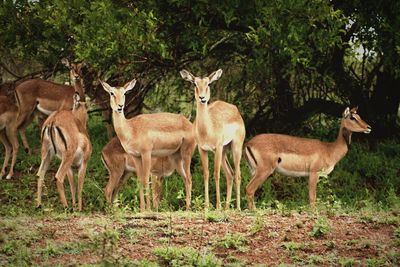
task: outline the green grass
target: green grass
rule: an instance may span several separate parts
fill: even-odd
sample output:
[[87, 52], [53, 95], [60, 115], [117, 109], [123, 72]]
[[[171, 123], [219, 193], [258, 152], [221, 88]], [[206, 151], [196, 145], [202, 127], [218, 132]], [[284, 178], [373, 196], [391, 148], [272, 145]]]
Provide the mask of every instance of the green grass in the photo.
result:
[[[378, 144], [373, 148], [359, 142], [355, 142], [350, 147], [348, 153], [342, 161], [338, 163], [333, 172], [327, 177], [321, 177], [317, 192], [319, 210], [326, 212], [328, 216], [332, 216], [336, 213], [364, 210], [400, 210], [400, 199], [399, 195], [400, 181], [398, 173], [400, 162], [397, 157], [400, 153], [400, 144], [394, 141], [387, 141]], [[12, 215], [45, 213], [54, 210], [58, 212], [62, 211], [54, 181], [54, 174], [58, 167], [59, 161], [54, 159], [45, 181], [47, 188], [43, 201], [43, 208], [40, 212], [34, 209], [36, 193], [36, 173], [40, 163], [40, 142], [38, 125], [34, 123], [28, 129], [28, 134], [33, 152], [32, 156], [26, 155], [24, 151], [20, 148], [16, 168], [21, 174], [18, 180], [7, 181], [3, 180], [0, 184], [0, 199], [2, 203], [0, 210], [0, 215]], [[262, 209], [274, 209], [284, 216], [291, 216], [291, 210], [308, 210], [308, 199], [307, 178], [290, 178], [275, 173], [256, 191], [256, 202], [258, 207]], [[89, 163], [84, 185], [84, 212], [105, 211], [107, 207], [103, 190], [107, 182], [107, 172], [100, 159], [100, 153], [107, 140], [105, 128], [102, 117], [92, 113], [89, 122], [89, 132], [93, 146], [93, 153]], [[170, 211], [183, 210], [185, 206], [184, 193], [184, 185], [181, 177], [175, 174], [163, 181], [163, 196], [160, 207], [160, 211]], [[192, 162], [193, 185], [192, 196], [192, 210], [202, 210], [204, 203], [204, 193], [202, 172], [199, 157], [196, 150]], [[122, 188], [117, 198], [117, 205], [121, 210], [137, 211], [139, 202], [138, 193], [138, 186], [136, 177], [132, 177]], [[241, 195], [242, 209], [247, 207], [244, 189], [251, 177], [246, 162], [242, 160], [241, 168], [242, 174], [242, 182]], [[210, 177], [210, 193], [211, 207], [215, 200], [215, 189], [214, 180]], [[221, 201], [224, 201], [226, 187], [225, 180], [222, 173], [221, 186]], [[66, 192], [69, 200], [69, 189], [66, 182]], [[210, 174], [214, 173], [212, 169], [213, 164], [210, 164]], [[210, 162], [214, 161], [210, 152]], [[236, 201], [232, 198], [232, 205]]]

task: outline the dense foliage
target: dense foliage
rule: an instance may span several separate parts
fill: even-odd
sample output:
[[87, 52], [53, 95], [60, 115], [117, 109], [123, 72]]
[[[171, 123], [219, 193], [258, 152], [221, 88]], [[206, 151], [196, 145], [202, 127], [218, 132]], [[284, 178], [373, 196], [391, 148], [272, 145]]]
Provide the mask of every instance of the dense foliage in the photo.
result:
[[400, 2], [391, 0], [363, 1], [292, 0], [288, 1], [195, 1], [181, 0], [141, 1], [83, 0], [67, 1], [57, 0], [53, 1], [3, 0], [0, 7], [0, 61], [4, 75], [16, 79], [30, 73], [41, 74], [46, 77], [56, 74], [61, 68], [60, 59], [64, 57], [87, 63], [86, 89], [91, 97], [95, 96], [92, 82], [101, 77], [120, 84], [134, 77], [139, 79], [143, 93], [138, 105], [144, 100], [150, 110], [165, 110], [191, 112], [192, 94], [187, 85], [182, 82], [178, 74], [179, 69], [187, 68], [199, 75], [205, 75], [218, 68], [224, 69], [223, 78], [213, 88], [213, 98], [226, 100], [239, 106], [251, 134], [267, 131], [290, 131], [296, 129], [314, 113], [324, 113], [338, 117], [346, 105], [358, 105], [365, 118], [375, 127], [371, 138], [398, 135], [398, 109], [400, 100], [399, 79]]

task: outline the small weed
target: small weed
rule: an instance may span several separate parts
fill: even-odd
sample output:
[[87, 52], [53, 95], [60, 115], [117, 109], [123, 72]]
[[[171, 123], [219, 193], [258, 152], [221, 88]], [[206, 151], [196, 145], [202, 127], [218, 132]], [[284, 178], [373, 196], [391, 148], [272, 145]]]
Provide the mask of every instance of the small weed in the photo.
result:
[[164, 245], [167, 245], [169, 243], [170, 239], [171, 238], [166, 237], [162, 237], [157, 239], [157, 243]]
[[328, 220], [323, 217], [320, 217], [315, 223], [310, 233], [308, 234], [312, 237], [316, 238], [320, 238], [324, 236], [330, 231], [330, 227], [327, 221]]
[[291, 251], [295, 251], [304, 249], [304, 244], [292, 241], [288, 242], [284, 242], [281, 246], [282, 247], [286, 250]]
[[388, 266], [388, 263], [386, 259], [384, 258], [370, 258], [365, 260], [365, 266], [370, 267], [377, 267]]
[[103, 240], [103, 255], [105, 255], [105, 251], [108, 249], [112, 250], [110, 251], [112, 252], [116, 246], [119, 240], [119, 236], [118, 232], [112, 229], [107, 229], [102, 233], [101, 237]]
[[297, 222], [296, 220], [295, 226], [299, 229], [304, 227], [304, 223], [302, 221], [298, 220]]
[[288, 217], [292, 215], [292, 210], [286, 206], [286, 205], [282, 203], [277, 200], [276, 199], [273, 206], [275, 206], [278, 212], [278, 214], [279, 214], [284, 217]]
[[364, 249], [368, 249], [372, 247], [372, 245], [371, 241], [367, 240], [363, 241], [360, 245], [360, 247]]
[[400, 246], [400, 227], [397, 227], [394, 232], [394, 245], [398, 247]]
[[199, 267], [218, 266], [222, 266], [222, 261], [215, 256], [214, 254], [210, 253], [202, 253], [192, 248], [188, 247], [178, 248], [180, 247], [164, 247], [160, 248], [157, 248], [153, 251], [154, 255], [158, 258], [158, 262], [163, 266], [194, 266]]
[[232, 233], [227, 233], [225, 236], [216, 241], [217, 246], [229, 249], [236, 249], [242, 252], [244, 252], [248, 250], [248, 241], [244, 235], [240, 233], [236, 233], [230, 234]]
[[143, 228], [141, 229], [131, 228], [127, 228], [123, 230], [123, 234], [126, 238], [128, 242], [128, 243], [133, 244], [138, 243], [140, 239], [146, 235], [153, 235], [154, 233], [153, 231]]
[[291, 256], [291, 259], [295, 262], [299, 262], [297, 263], [301, 264], [305, 261], [298, 255], [295, 255], [293, 251], [292, 253], [291, 251], [292, 255], [293, 253], [294, 255]]
[[343, 242], [345, 246], [349, 247], [353, 247], [355, 245], [359, 243], [359, 240], [351, 239], [353, 240], [346, 240]]
[[392, 250], [387, 253], [386, 257], [392, 265], [396, 265], [399, 266], [400, 264], [400, 252]]
[[225, 214], [224, 214], [217, 212], [209, 212], [211, 213], [207, 213], [207, 217], [206, 218], [208, 222], [215, 223], [228, 222], [229, 220], [228, 216]]
[[248, 266], [248, 264], [240, 259], [237, 258], [231, 255], [225, 259], [224, 266], [227, 267], [243, 267]]
[[307, 259], [308, 263], [308, 264], [315, 265], [320, 265], [324, 263], [324, 257], [323, 257], [319, 255], [309, 255]]
[[270, 238], [274, 238], [278, 237], [279, 233], [278, 235], [278, 232], [274, 231], [270, 231], [267, 236]]
[[323, 244], [329, 249], [334, 249], [336, 246], [336, 242], [332, 240], [328, 240], [330, 241], [327, 241]]
[[358, 261], [351, 257], [342, 257], [341, 259], [340, 257], [338, 262], [340, 266], [345, 267], [350, 267], [359, 265], [359, 262]]
[[253, 235], [257, 233], [263, 229], [265, 223], [262, 217], [258, 212], [254, 222], [253, 223], [250, 228], [250, 234]]

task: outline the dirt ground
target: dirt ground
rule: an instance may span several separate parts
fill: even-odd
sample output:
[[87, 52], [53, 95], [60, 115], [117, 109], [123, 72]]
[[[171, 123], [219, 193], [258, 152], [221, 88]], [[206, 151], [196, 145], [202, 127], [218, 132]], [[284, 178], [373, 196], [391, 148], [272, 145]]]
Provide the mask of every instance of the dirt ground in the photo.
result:
[[[161, 263], [153, 251], [158, 247], [191, 247], [203, 253], [211, 252], [225, 265], [237, 266], [258, 265], [275, 266], [281, 264], [330, 266], [334, 265], [351, 266], [394, 266], [400, 264], [399, 231], [399, 216], [392, 213], [375, 216], [326, 216], [307, 213], [280, 214], [272, 212], [266, 213], [222, 212], [205, 214], [175, 212], [177, 213], [119, 214], [63, 214], [55, 216], [4, 218], [0, 219], [0, 266], [19, 262], [19, 257], [26, 257], [35, 264], [72, 266], [84, 264], [99, 264], [106, 259], [117, 264], [122, 259]], [[30, 254], [27, 256], [19, 252], [22, 245], [26, 246]], [[13, 249], [11, 242], [22, 241]]]

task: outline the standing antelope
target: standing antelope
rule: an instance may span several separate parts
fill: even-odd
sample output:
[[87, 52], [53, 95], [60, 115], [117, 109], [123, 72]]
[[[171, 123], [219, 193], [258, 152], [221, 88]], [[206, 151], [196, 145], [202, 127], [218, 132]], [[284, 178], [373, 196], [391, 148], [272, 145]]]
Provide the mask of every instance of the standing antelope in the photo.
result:
[[[137, 173], [140, 178], [140, 211], [144, 211], [145, 208], [150, 209], [150, 198], [147, 192], [150, 172], [151, 170], [151, 157], [157, 157], [168, 156], [176, 162], [177, 170], [183, 177], [185, 181], [186, 201], [186, 209], [190, 209], [191, 198], [192, 178], [190, 168], [191, 159], [196, 143], [193, 135], [192, 126], [189, 120], [182, 115], [167, 113], [143, 114], [134, 117], [130, 119], [126, 119], [124, 114], [125, 98], [125, 93], [132, 89], [136, 83], [135, 79], [121, 87], [113, 87], [105, 82], [101, 81], [103, 87], [110, 95], [110, 106], [113, 111], [112, 115], [114, 128], [124, 150], [133, 157], [137, 169]], [[145, 202], [143, 189], [146, 191], [146, 204]]]
[[183, 79], [192, 82], [195, 86], [195, 95], [197, 106], [197, 113], [194, 125], [195, 136], [202, 163], [205, 188], [205, 208], [208, 209], [209, 205], [208, 182], [209, 177], [208, 162], [208, 151], [215, 151], [214, 166], [214, 174], [216, 186], [216, 208], [221, 209], [219, 183], [221, 162], [227, 181], [227, 191], [226, 204], [225, 208], [229, 208], [232, 191], [233, 174], [226, 157], [227, 149], [230, 147], [232, 151], [235, 170], [236, 194], [236, 206], [240, 211], [240, 186], [241, 182], [240, 161], [242, 153], [242, 148], [245, 136], [245, 128], [243, 120], [236, 106], [222, 101], [216, 101], [208, 105], [210, 98], [210, 89], [209, 84], [219, 79], [222, 74], [221, 68], [204, 78], [196, 77], [184, 69], [180, 73]]
[[344, 157], [348, 150], [348, 146], [351, 142], [351, 136], [353, 132], [358, 132], [371, 133], [371, 127], [365, 122], [361, 118], [357, 113], [357, 108], [350, 109], [346, 108], [343, 114], [339, 131], [336, 141], [329, 143], [313, 139], [302, 138], [278, 134], [261, 134], [254, 137], [244, 147], [246, 158], [252, 170], [253, 176], [246, 188], [249, 209], [255, 210], [254, 193], [258, 188], [275, 170], [284, 175], [296, 177], [309, 176], [309, 198], [310, 206], [314, 209], [316, 198], [316, 189], [320, 171], [327, 175], [333, 170], [336, 163]]
[[[132, 156], [125, 152], [118, 138], [114, 137], [105, 146], [102, 151], [102, 160], [109, 173], [109, 179], [105, 191], [105, 195], [108, 203], [112, 204], [121, 187], [130, 176], [132, 172], [136, 172], [136, 167], [135, 162]], [[153, 207], [158, 210], [161, 193], [161, 185], [163, 177], [169, 177], [175, 170], [179, 171], [179, 165], [184, 164], [180, 161], [176, 161], [173, 157], [152, 157], [151, 168], [152, 179]], [[182, 173], [179, 173], [183, 178], [186, 176]], [[187, 179], [183, 181], [187, 184]], [[184, 186], [189, 187], [189, 184]]]
[[10, 99], [5, 96], [0, 96], [0, 140], [3, 144], [5, 148], [5, 153], [4, 162], [0, 174], [0, 179], [4, 176], [6, 172], [6, 168], [8, 164], [11, 153], [12, 151], [12, 159], [11, 164], [8, 175], [7, 174], [6, 179], [10, 179], [14, 173], [14, 167], [18, 151], [19, 146], [17, 136], [17, 122], [18, 108]]
[[55, 177], [57, 181], [57, 187], [61, 201], [64, 207], [68, 206], [65, 196], [64, 189], [64, 179], [66, 174], [69, 181], [72, 198], [72, 204], [75, 205], [75, 192], [74, 179], [72, 169], [73, 164], [78, 167], [78, 208], [80, 212], [82, 208], [82, 190], [88, 161], [91, 155], [92, 147], [86, 128], [87, 116], [87, 111], [84, 102], [80, 102], [80, 97], [76, 94], [74, 97], [74, 105], [72, 111], [62, 110], [52, 113], [46, 120], [43, 125], [41, 133], [42, 144], [41, 151], [41, 163], [38, 171], [37, 202], [39, 207], [41, 204], [41, 199], [43, 182], [51, 160], [55, 155], [62, 160]]
[[17, 103], [19, 107], [18, 122], [18, 126], [23, 144], [27, 152], [30, 153], [30, 149], [25, 134], [25, 129], [33, 119], [33, 114], [36, 109], [42, 113], [48, 115], [57, 110], [71, 110], [73, 106], [73, 97], [75, 93], [78, 93], [81, 99], [85, 99], [81, 76], [81, 69], [84, 63], [74, 64], [70, 64], [67, 59], [63, 59], [62, 63], [70, 69], [70, 77], [73, 83], [73, 86], [64, 85], [41, 79], [31, 79], [23, 82], [16, 87], [15, 92]]

